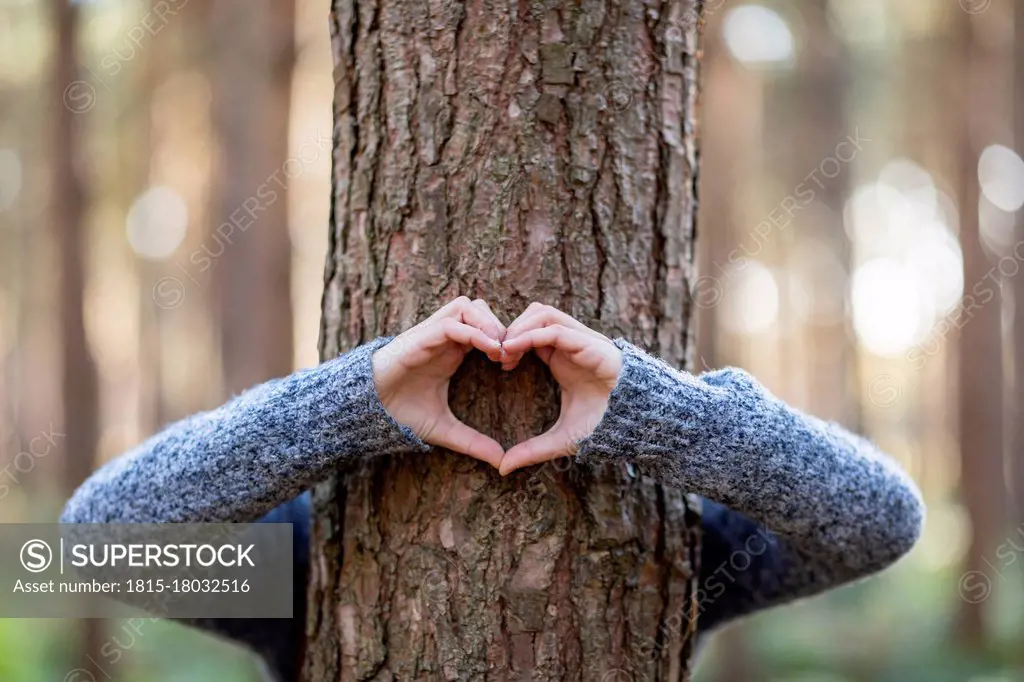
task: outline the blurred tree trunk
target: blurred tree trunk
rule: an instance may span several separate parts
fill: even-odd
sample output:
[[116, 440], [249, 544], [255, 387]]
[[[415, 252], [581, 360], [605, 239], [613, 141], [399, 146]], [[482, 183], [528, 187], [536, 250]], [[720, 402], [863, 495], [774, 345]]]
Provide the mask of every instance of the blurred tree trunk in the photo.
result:
[[[161, 266], [147, 259], [136, 259], [138, 291], [150, 293], [139, 298], [139, 327], [138, 350], [139, 372], [138, 404], [140, 433], [147, 434], [155, 432], [168, 422], [170, 417], [166, 399], [161, 325], [164, 311], [152, 294], [153, 282], [158, 281], [157, 269]], [[179, 56], [172, 48], [168, 35], [174, 29], [173, 24], [148, 49], [141, 51], [137, 58], [142, 60], [137, 80], [138, 86], [134, 99], [133, 142], [131, 146], [135, 153], [128, 192], [129, 203], [154, 184], [152, 164], [156, 145], [154, 139], [154, 104], [156, 92], [166, 77], [169, 68]]]
[[[6, 229], [0, 230], [0, 290], [9, 293], [9, 304], [0, 308], [0, 383], [6, 390], [0, 392], [0, 466], [8, 466], [20, 449], [13, 446], [20, 443], [22, 414], [20, 403], [25, 399], [19, 369], [26, 362], [22, 357], [22, 339], [26, 338], [27, 292], [24, 284], [28, 278], [23, 265], [31, 251], [30, 233], [26, 228], [22, 207], [24, 202], [16, 193], [22, 194], [20, 177], [16, 179], [15, 171], [0, 159], [0, 210]], [[21, 89], [8, 85], [0, 85], [0, 140], [6, 140], [15, 129], [24, 134], [22, 126], [28, 123], [27, 117], [17, 105]], [[20, 166], [22, 157], [18, 154], [17, 159]]]
[[288, 230], [287, 185], [296, 168], [287, 164], [291, 77], [295, 59], [294, 25], [295, 11], [294, 0], [226, 0], [210, 5], [209, 39], [212, 47], [214, 129], [220, 141], [213, 214], [218, 225], [209, 241], [218, 293], [221, 348], [225, 388], [232, 395], [270, 377], [289, 373], [293, 363], [293, 330], [291, 296], [291, 243]]
[[[8, 205], [8, 192], [13, 193], [13, 183], [7, 177], [14, 174], [5, 167], [4, 159], [0, 159], [0, 211], [8, 228], [0, 232], [0, 291], [11, 292], [14, 305], [0, 306], [0, 386], [9, 387], [7, 391], [0, 391], [0, 465], [7, 466], [7, 446], [16, 436], [15, 416], [16, 412], [16, 391], [11, 389], [16, 386], [13, 360], [17, 347], [13, 339], [20, 331], [17, 321], [20, 314], [19, 295], [20, 274], [15, 253], [22, 254], [26, 251], [15, 251], [15, 247], [20, 246], [22, 227], [19, 215], [15, 213], [17, 206], [12, 199]], [[0, 121], [14, 121], [13, 89], [0, 84]], [[6, 138], [4, 126], [0, 124], [0, 141]]]
[[[698, 36], [665, 29], [697, 7], [684, 0], [651, 4], [553, 0], [544, 6], [395, 3], [381, 6], [371, 0], [334, 0], [331, 17], [336, 85], [332, 223], [325, 277], [320, 351], [324, 360], [380, 334], [399, 332], [457, 294], [485, 297], [506, 322], [535, 300], [555, 304], [611, 336], [625, 335], [678, 366], [687, 365], [693, 346], [690, 319], [697, 151], [695, 136]], [[439, 453], [372, 461], [317, 489], [304, 675], [307, 680], [405, 679], [686, 680], [694, 632], [699, 518], [689, 496], [661, 487], [631, 466], [586, 467], [554, 462], [503, 478], [468, 457]], [[533, 357], [508, 377], [473, 353], [455, 377], [451, 392], [455, 414], [508, 446], [549, 426], [557, 416], [556, 389], [548, 372]]]
[[708, 17], [704, 32], [705, 74], [700, 101], [706, 114], [699, 123], [701, 139], [701, 169], [699, 215], [701, 238], [697, 246], [699, 281], [694, 287], [693, 296], [696, 305], [697, 339], [697, 372], [716, 368], [724, 356], [718, 332], [718, 307], [723, 292], [722, 271], [728, 264], [729, 251], [735, 241], [736, 217], [734, 213], [741, 155], [737, 142], [742, 140], [746, 110], [739, 106], [742, 87], [721, 35], [722, 27], [721, 12]]
[[[997, 274], [993, 277], [993, 263], [982, 248], [979, 214], [980, 190], [978, 178], [979, 140], [979, 108], [983, 109], [984, 93], [971, 86], [979, 82], [981, 51], [974, 34], [974, 16], [963, 12], [956, 26], [958, 50], [954, 68], [960, 79], [956, 92], [958, 111], [957, 158], [959, 173], [957, 198], [960, 217], [960, 240], [963, 253], [965, 298], [955, 323], [960, 327], [959, 352], [959, 415], [962, 494], [970, 518], [971, 540], [966, 559], [965, 571], [988, 575], [989, 565], [986, 558], [996, 547], [1004, 529], [1006, 496], [1003, 475], [1003, 377], [1000, 294]], [[961, 602], [959, 622], [961, 640], [969, 646], [980, 647], [985, 643], [985, 601], [965, 600]]]
[[[86, 334], [84, 318], [86, 280], [85, 263], [88, 250], [85, 217], [84, 157], [81, 142], [79, 114], [74, 113], [65, 100], [66, 89], [79, 79], [77, 48], [79, 5], [65, 0], [53, 0], [51, 6], [56, 29], [56, 52], [52, 88], [53, 135], [52, 144], [52, 198], [54, 230], [58, 247], [58, 287], [57, 304], [60, 334], [62, 433], [67, 435], [63, 463], [63, 488], [70, 495], [92, 471], [98, 442], [99, 398], [97, 372]], [[80, 640], [74, 663], [94, 675], [100, 672], [96, 663], [102, 638], [102, 620], [81, 620]]]
[[[1024, 523], [1024, 279], [1019, 272], [1012, 280], [1012, 365], [1011, 404], [1008, 457], [1009, 461], [1012, 525], [1019, 527]], [[1018, 154], [1024, 153], [1024, 3], [1016, 1], [1013, 5], [1013, 57], [1012, 61], [1013, 97], [1012, 103], [1013, 117], [1012, 146]], [[1024, 237], [1024, 210], [1018, 209], [1016, 216], [1014, 245], [1019, 244]], [[1024, 651], [1017, 647], [1013, 660], [1019, 667], [1024, 663]], [[1016, 572], [1018, 576], [1024, 571], [1019, 566]], [[1018, 639], [1023, 634], [1018, 626]]]
[[[1024, 523], [1024, 277], [1018, 275], [1012, 279], [1013, 305], [1013, 410], [1010, 455], [1012, 479], [1011, 483], [1014, 503], [1015, 523]], [[1024, 153], [1024, 3], [1014, 2], [1014, 48], [1013, 73], [1015, 98], [1013, 103], [1014, 113], [1014, 130], [1013, 135], [1014, 147], [1018, 154]], [[1016, 244], [1024, 237], [1024, 209], [1016, 212]]]
[[799, 89], [797, 100], [803, 124], [796, 127], [801, 137], [793, 149], [805, 151], [803, 174], [817, 168], [822, 176], [830, 169], [820, 170], [827, 159], [835, 159], [844, 163], [837, 177], [824, 179], [825, 186], [818, 199], [821, 210], [809, 212], [805, 217], [809, 250], [800, 254], [803, 266], [809, 269], [806, 281], [809, 285], [810, 311], [809, 326], [811, 334], [810, 399], [818, 416], [856, 427], [859, 421], [859, 413], [851, 396], [854, 345], [847, 305], [851, 262], [851, 249], [843, 223], [844, 202], [853, 178], [852, 158], [839, 158], [837, 147], [848, 136], [855, 135], [846, 112], [846, 103], [850, 82], [850, 56], [841, 40], [832, 30], [827, 19], [828, 0], [801, 3], [808, 43], [795, 76]]
[[[792, 382], [789, 396], [802, 404], [814, 406], [815, 415], [854, 427], [859, 418], [851, 399], [852, 335], [846, 307], [851, 250], [843, 224], [843, 208], [853, 170], [850, 164], [856, 151], [837, 153], [838, 145], [856, 132], [847, 121], [845, 102], [850, 81], [849, 56], [842, 42], [832, 31], [827, 19], [827, 0], [811, 0], [797, 4], [802, 20], [804, 41], [793, 69], [776, 80], [766, 112], [769, 173], [784, 180], [777, 186], [781, 194], [770, 212], [781, 217], [776, 222], [771, 214], [760, 218], [773, 226], [769, 238], [787, 245], [781, 249], [784, 276], [780, 278], [780, 295], [789, 299], [791, 305], [780, 304], [781, 330], [788, 366], [785, 374]], [[805, 301], [806, 318], [791, 316], [797, 300]], [[786, 200], [795, 200], [795, 209], [786, 209]], [[746, 239], [754, 242], [756, 233]]]
[[[697, 247], [700, 277], [693, 293], [697, 311], [697, 372], [739, 362], [721, 338], [718, 322], [719, 307], [729, 275], [730, 253], [737, 241], [737, 213], [742, 216], [742, 194], [736, 190], [744, 185], [744, 164], [750, 157], [747, 135], [757, 126], [750, 121], [761, 101], [751, 102], [749, 97], [756, 89], [748, 87], [731, 58], [722, 35], [723, 12], [715, 12], [708, 17], [704, 30], [705, 46], [704, 75], [701, 97], [704, 115], [700, 121], [701, 169], [699, 219], [700, 237]], [[725, 654], [716, 656], [713, 679], [717, 682], [750, 682], [757, 679], [744, 624], [737, 624], [715, 635], [714, 651]]]

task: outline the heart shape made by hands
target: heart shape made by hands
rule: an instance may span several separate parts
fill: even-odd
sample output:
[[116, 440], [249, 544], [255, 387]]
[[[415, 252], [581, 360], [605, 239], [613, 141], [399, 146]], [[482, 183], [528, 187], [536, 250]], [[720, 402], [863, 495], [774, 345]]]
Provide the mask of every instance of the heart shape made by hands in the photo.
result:
[[[381, 401], [394, 419], [412, 429], [423, 441], [487, 461], [504, 475], [518, 468], [572, 454], [578, 442], [592, 432], [603, 416], [623, 365], [622, 353], [611, 340], [551, 306], [533, 303], [506, 328], [483, 301], [459, 297], [373, 354], [373, 372]], [[455, 418], [449, 403], [449, 386], [471, 348], [479, 349], [491, 362], [498, 362], [507, 373], [517, 368], [531, 350], [549, 369], [560, 389], [560, 406], [557, 418], [548, 430], [518, 443], [505, 452], [499, 443]], [[536, 370], [512, 374], [513, 388], [483, 379], [488, 373], [466, 369], [456, 383], [455, 396], [461, 413], [480, 408], [485, 395], [533, 395], [550, 385]], [[504, 410], [500, 399], [489, 401], [491, 422], [503, 424], [503, 437], [510, 439], [537, 428], [535, 421], [551, 415], [504, 418], [519, 413], [518, 406]]]

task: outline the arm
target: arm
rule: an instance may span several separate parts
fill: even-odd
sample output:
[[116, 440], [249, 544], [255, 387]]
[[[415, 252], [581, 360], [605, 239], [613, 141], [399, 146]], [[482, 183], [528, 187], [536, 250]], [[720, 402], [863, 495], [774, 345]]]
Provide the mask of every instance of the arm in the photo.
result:
[[362, 455], [394, 453], [425, 449], [425, 445], [410, 429], [395, 422], [378, 399], [371, 369], [371, 356], [389, 340], [382, 338], [319, 366], [259, 385], [212, 411], [197, 414], [172, 425], [93, 474], [73, 495], [60, 518], [63, 523], [158, 523], [253, 522], [336, 471], [344, 463]]
[[542, 306], [511, 324], [504, 346], [513, 366], [527, 349], [534, 348], [562, 385], [562, 413], [552, 430], [510, 450], [501, 464], [501, 472], [577, 451], [580, 460], [629, 458], [669, 484], [681, 486], [712, 501], [706, 506], [699, 601], [706, 629], [746, 613], [828, 589], [885, 568], [909, 550], [919, 536], [924, 508], [914, 484], [867, 441], [784, 405], [742, 371], [731, 369], [696, 377], [674, 370], [624, 341], [613, 342], [561, 312]]
[[705, 543], [698, 597], [703, 626], [708, 630], [730, 619], [794, 599], [812, 595], [885, 569], [910, 550], [920, 535], [925, 510], [915, 485], [895, 464], [864, 439], [784, 405], [743, 371], [729, 368], [696, 378], [675, 370], [620, 339], [615, 345], [623, 352], [624, 365], [604, 416], [592, 434], [580, 444], [580, 458], [635, 458], [668, 483], [682, 486], [714, 502], [705, 506]]
[[263, 522], [293, 523], [293, 583], [294, 615], [293, 619], [187, 619], [182, 622], [241, 644], [256, 652], [276, 680], [298, 680], [299, 653], [305, 626], [305, 587], [308, 577], [309, 495], [296, 496], [358, 456], [425, 449], [425, 445], [411, 430], [394, 422], [378, 399], [371, 371], [371, 355], [389, 340], [380, 339], [318, 367], [257, 386], [219, 408], [178, 422], [98, 471], [76, 491], [61, 516], [62, 523]]
[[295, 680], [304, 627], [304, 595], [308, 572], [309, 496], [295, 496], [360, 455], [421, 449], [426, 446], [412, 431], [392, 420], [378, 399], [371, 372], [371, 355], [388, 341], [380, 339], [318, 367], [257, 386], [219, 408], [180, 421], [99, 470], [77, 490], [62, 514], [62, 523], [179, 523], [268, 521], [293, 524], [294, 619], [190, 619], [183, 622], [244, 645], [257, 652], [278, 680]]
[[471, 303], [464, 296], [446, 305], [426, 320], [393, 340], [383, 337], [323, 364], [252, 388], [221, 407], [178, 422], [98, 471], [75, 492], [60, 519], [66, 523], [252, 522], [359, 457], [428, 449], [428, 442], [498, 464], [503, 453], [499, 445], [456, 420], [447, 404], [447, 383], [471, 347], [496, 355], [503, 328], [483, 302]]
[[322, 365], [256, 386], [219, 408], [176, 423], [98, 471], [77, 490], [61, 515], [62, 523], [150, 523], [263, 522], [292, 523], [294, 530], [293, 562], [295, 613], [294, 619], [192, 619], [190, 624], [246, 645], [261, 655], [278, 680], [297, 679], [303, 630], [310, 522], [308, 496], [298, 494], [361, 457], [427, 449], [431, 443], [497, 464], [503, 453], [500, 445], [456, 420], [447, 403], [447, 383], [469, 349], [475, 347], [497, 358], [504, 329], [482, 301], [472, 302], [462, 297], [445, 306], [428, 319], [393, 340], [381, 338]]

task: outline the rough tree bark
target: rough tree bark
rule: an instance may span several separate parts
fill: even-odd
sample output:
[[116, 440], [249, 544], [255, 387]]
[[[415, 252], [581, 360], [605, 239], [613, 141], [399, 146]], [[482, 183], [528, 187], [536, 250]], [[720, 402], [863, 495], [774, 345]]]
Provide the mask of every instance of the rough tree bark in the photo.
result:
[[[326, 360], [374, 336], [399, 332], [458, 294], [485, 297], [506, 322], [535, 300], [557, 305], [610, 336], [625, 336], [679, 366], [688, 365], [693, 335], [689, 324], [697, 177], [696, 114], [699, 32], [691, 28], [701, 3], [689, 0], [643, 3], [555, 0], [531, 3], [334, 0], [331, 19], [336, 84], [331, 235], [325, 273], [320, 355]], [[305, 680], [449, 679], [454, 680], [686, 680], [696, 621], [695, 581], [698, 552], [698, 506], [684, 493], [663, 488], [632, 466], [581, 466], [559, 461], [504, 478], [469, 458], [439, 452], [369, 462], [316, 489]], [[556, 387], [539, 361], [529, 361], [509, 376], [472, 354], [452, 382], [451, 397], [455, 414], [508, 446], [550, 426], [557, 414]]]

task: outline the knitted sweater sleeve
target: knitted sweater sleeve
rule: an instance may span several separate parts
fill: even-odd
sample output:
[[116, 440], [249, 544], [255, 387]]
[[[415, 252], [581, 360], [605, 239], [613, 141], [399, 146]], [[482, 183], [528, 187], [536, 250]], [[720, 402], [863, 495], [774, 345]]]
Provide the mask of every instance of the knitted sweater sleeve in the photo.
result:
[[624, 367], [599, 425], [580, 444], [578, 458], [630, 459], [669, 485], [680, 486], [706, 499], [702, 525], [705, 535], [698, 593], [701, 628], [705, 631], [738, 616], [823, 591], [882, 570], [909, 551], [921, 534], [925, 508], [915, 484], [889, 459], [866, 440], [783, 404], [742, 370], [726, 369], [696, 377], [676, 370], [625, 341], [616, 341], [624, 356]]
[[429, 448], [413, 432], [393, 420], [380, 402], [372, 376], [371, 354], [390, 340], [383, 337], [317, 367], [264, 383], [247, 391], [217, 409], [192, 416], [169, 427], [95, 473], [75, 493], [66, 506], [61, 519], [63, 523], [180, 523], [253, 522], [327, 477], [345, 463], [359, 457]]
[[372, 353], [391, 339], [381, 338], [319, 366], [256, 386], [216, 409], [179, 421], [98, 470], [76, 491], [62, 513], [61, 523], [159, 523], [272, 522], [293, 524], [294, 619], [188, 619], [186, 623], [247, 646], [260, 656], [272, 680], [296, 680], [303, 632], [310, 524], [310, 501], [302, 492], [361, 457], [429, 449], [412, 431], [394, 421], [380, 402], [372, 376]]

